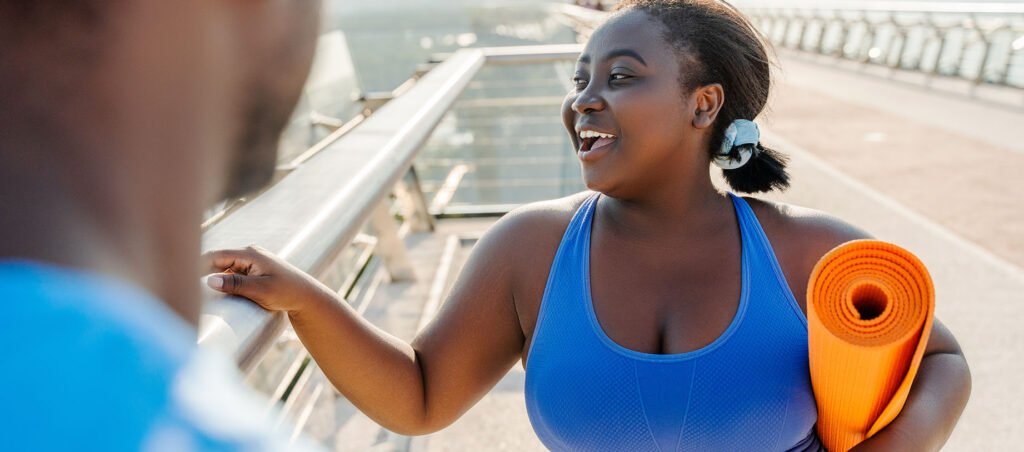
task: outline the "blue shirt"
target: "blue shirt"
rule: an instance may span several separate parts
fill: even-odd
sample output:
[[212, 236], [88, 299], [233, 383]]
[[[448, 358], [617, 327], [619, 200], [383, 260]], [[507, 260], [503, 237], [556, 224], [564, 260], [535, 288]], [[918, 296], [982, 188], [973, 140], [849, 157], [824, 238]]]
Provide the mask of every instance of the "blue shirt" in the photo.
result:
[[0, 261], [0, 290], [4, 308], [0, 323], [3, 368], [0, 372], [0, 408], [5, 414], [0, 422], [0, 451], [100, 450], [105, 451], [184, 451], [285, 450], [290, 448], [264, 424], [265, 402], [245, 389], [229, 360], [197, 349], [195, 330], [165, 305], [141, 289], [109, 277], [26, 262]]

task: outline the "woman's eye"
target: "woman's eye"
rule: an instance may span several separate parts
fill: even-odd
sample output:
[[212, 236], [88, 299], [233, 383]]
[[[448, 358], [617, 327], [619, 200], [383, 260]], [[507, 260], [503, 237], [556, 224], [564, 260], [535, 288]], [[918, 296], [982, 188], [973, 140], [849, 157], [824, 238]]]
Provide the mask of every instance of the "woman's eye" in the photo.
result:
[[627, 74], [623, 74], [619, 73], [621, 74], [613, 74], [610, 76], [610, 80], [613, 81], [620, 81], [632, 78], [632, 76]]
[[585, 88], [587, 84], [587, 80], [580, 78], [576, 77], [578, 78], [573, 78], [572, 81], [574, 85], [577, 90]]

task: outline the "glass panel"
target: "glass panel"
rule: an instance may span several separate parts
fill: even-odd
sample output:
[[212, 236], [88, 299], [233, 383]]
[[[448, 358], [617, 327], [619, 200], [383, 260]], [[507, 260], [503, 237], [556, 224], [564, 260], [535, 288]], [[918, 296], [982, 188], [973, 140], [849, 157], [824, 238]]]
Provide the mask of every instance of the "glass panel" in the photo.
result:
[[468, 167], [449, 205], [519, 204], [561, 197], [584, 190], [578, 162], [560, 118], [561, 103], [570, 87], [569, 81], [573, 64], [569, 62], [514, 66], [498, 65], [484, 67], [440, 124], [422, 152], [416, 163], [427, 199], [432, 199], [448, 177], [450, 171], [460, 163]]

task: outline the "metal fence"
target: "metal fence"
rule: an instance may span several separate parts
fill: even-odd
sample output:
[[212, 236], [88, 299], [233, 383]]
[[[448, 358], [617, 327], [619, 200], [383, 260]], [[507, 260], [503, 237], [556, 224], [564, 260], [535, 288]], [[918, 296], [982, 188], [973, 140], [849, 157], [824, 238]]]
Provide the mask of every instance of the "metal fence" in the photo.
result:
[[[223, 214], [204, 231], [203, 249], [237, 248], [255, 244], [272, 251], [300, 269], [314, 275], [344, 295], [360, 284], [360, 272], [372, 258], [382, 263], [393, 280], [412, 278], [402, 238], [408, 231], [433, 229], [433, 222], [412, 164], [424, 143], [463, 90], [485, 64], [525, 64], [576, 59], [581, 47], [574, 45], [465, 49], [454, 53], [408, 85], [401, 94], [375, 110], [351, 129], [336, 134], [315, 146], [299, 164], [282, 174], [281, 179], [259, 196]], [[293, 438], [302, 430], [329, 384], [295, 339], [288, 336], [284, 314], [267, 312], [245, 299], [211, 294], [199, 325], [199, 345], [230, 353], [253, 386], [283, 403], [281, 418], [290, 418], [295, 424]], [[357, 312], [363, 312], [367, 306], [357, 306]]]
[[[956, 78], [979, 84], [1024, 88], [1024, 4], [1012, 3], [891, 1], [787, 1], [737, 2], [738, 6], [770, 42], [780, 47], [937, 76]], [[563, 4], [555, 6], [555, 11], [563, 15], [576, 27], [582, 40], [586, 40], [608, 13]]]
[[931, 75], [960, 78], [978, 84], [989, 84], [1024, 88], [1024, 3], [898, 2], [778, 2], [774, 5], [743, 8], [755, 25], [776, 46], [900, 69], [923, 72]]

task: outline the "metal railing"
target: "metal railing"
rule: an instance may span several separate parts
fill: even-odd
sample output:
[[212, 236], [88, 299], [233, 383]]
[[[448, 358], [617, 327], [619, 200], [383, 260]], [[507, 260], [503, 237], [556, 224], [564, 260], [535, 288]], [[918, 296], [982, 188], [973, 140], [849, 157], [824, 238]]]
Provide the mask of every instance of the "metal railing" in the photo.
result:
[[937, 76], [958, 78], [974, 83], [1024, 88], [1024, 3], [918, 2], [897, 1], [889, 2], [790, 2], [769, 2], [742, 9], [765, 36], [777, 46]]
[[[409, 170], [415, 153], [460, 91], [484, 62], [482, 52], [462, 52], [419, 80], [417, 88], [381, 108], [359, 126], [331, 144], [265, 192], [213, 226], [204, 235], [204, 249], [236, 248], [256, 244], [276, 253], [303, 271], [319, 276], [342, 248], [354, 238], [386, 197]], [[248, 301], [230, 297], [224, 297], [209, 301], [200, 328], [200, 345], [217, 347], [233, 353], [243, 371], [251, 370], [284, 326], [284, 315], [270, 315]]]
[[[403, 228], [431, 229], [433, 223], [411, 164], [420, 148], [469, 82], [484, 64], [527, 64], [576, 58], [581, 49], [577, 44], [547, 46], [468, 49], [459, 50], [427, 72], [402, 94], [385, 104], [351, 130], [290, 171], [276, 184], [208, 228], [204, 234], [203, 246], [205, 250], [243, 247], [254, 244], [270, 250], [305, 272], [321, 278], [327, 272], [341, 250], [351, 244], [368, 223], [376, 235], [372, 252], [382, 259], [393, 279], [410, 278], [401, 235], [389, 208], [392, 194], [402, 198], [402, 217], [410, 220]], [[217, 348], [232, 354], [243, 372], [252, 371], [286, 326], [285, 315], [269, 313], [245, 299], [210, 294], [199, 327], [200, 346]]]

